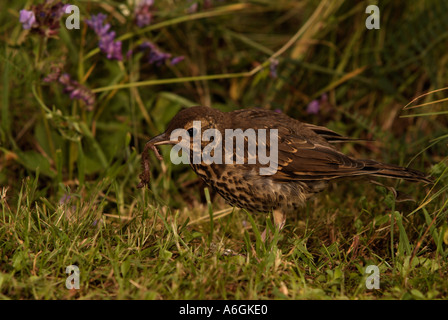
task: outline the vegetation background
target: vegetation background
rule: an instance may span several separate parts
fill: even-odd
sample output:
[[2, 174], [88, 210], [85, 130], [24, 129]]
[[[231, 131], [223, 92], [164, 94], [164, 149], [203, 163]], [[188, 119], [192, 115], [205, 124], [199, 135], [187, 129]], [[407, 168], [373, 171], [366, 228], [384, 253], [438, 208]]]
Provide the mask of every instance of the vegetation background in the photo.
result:
[[[45, 0], [0, 2], [0, 298], [6, 299], [448, 299], [447, 148], [446, 90], [448, 55], [448, 2], [437, 0], [413, 1], [389, 0], [377, 1], [325, 0], [179, 1], [173, 0], [135, 1], [71, 1], [80, 8], [80, 29], [69, 29], [64, 25], [69, 15], [58, 16], [54, 0], [36, 10]], [[364, 143], [340, 146], [347, 154], [420, 169], [437, 179], [433, 186], [393, 181], [382, 181], [411, 196], [415, 201], [397, 202], [390, 189], [356, 181], [333, 184], [295, 216], [289, 217], [284, 231], [262, 243], [259, 230], [270, 224], [270, 217], [231, 208], [205, 187], [188, 167], [152, 158], [153, 176], [150, 190], [137, 189], [142, 147], [149, 138], [163, 131], [167, 123], [182, 107], [205, 104], [224, 111], [254, 107], [278, 110], [298, 119], [328, 127], [344, 135], [375, 140]], [[80, 289], [65, 289], [68, 265], [80, 267]], [[367, 5], [378, 4], [380, 29], [366, 29]], [[378, 265], [380, 272], [380, 289], [367, 289], [367, 265]], [[110, 26], [97, 35], [86, 21], [101, 12]], [[44, 12], [33, 25], [23, 10]], [[110, 47], [100, 50], [98, 40], [106, 37]], [[165, 159], [169, 159], [169, 147], [160, 148]]]

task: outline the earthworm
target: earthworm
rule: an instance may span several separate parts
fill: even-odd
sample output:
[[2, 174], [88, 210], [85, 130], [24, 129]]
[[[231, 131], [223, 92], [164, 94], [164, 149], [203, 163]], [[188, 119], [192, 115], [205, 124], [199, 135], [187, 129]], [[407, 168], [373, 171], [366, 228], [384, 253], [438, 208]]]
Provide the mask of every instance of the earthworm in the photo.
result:
[[140, 180], [140, 182], [137, 186], [137, 188], [143, 188], [144, 186], [148, 186], [149, 188], [150, 176], [151, 178], [150, 166], [148, 149], [149, 149], [153, 150], [157, 158], [162, 162], [163, 158], [160, 154], [156, 146], [152, 143], [147, 142], [149, 143], [146, 143], [145, 147], [142, 153], [141, 164], [142, 168], [142, 172], [139, 176]]

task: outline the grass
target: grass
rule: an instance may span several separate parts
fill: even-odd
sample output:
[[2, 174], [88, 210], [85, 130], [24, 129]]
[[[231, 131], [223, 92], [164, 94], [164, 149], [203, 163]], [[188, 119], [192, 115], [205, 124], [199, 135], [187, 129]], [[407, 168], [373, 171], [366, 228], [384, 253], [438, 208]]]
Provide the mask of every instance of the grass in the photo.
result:
[[[39, 1], [17, 1], [0, 11], [0, 102], [0, 299], [448, 299], [448, 253], [446, 131], [446, 44], [446, 5], [437, 1], [408, 2], [382, 1], [380, 30], [367, 30], [364, 25], [367, 2], [288, 0], [280, 1], [214, 2], [211, 8], [200, 2], [196, 13], [187, 13], [190, 2], [157, 1], [152, 25], [139, 29], [127, 13], [134, 10], [113, 1], [80, 1], [81, 30], [60, 29], [58, 39], [46, 39], [23, 30], [18, 20], [19, 10]], [[399, 203], [389, 189], [360, 181], [338, 182], [309, 202], [297, 215], [289, 217], [282, 233], [274, 232], [271, 217], [228, 207], [219, 196], [206, 189], [189, 168], [152, 159], [153, 175], [150, 189], [137, 189], [141, 150], [147, 138], [161, 132], [182, 106], [209, 105], [225, 111], [254, 106], [280, 110], [303, 121], [324, 125], [343, 134], [376, 141], [341, 146], [343, 151], [358, 157], [371, 158], [424, 170], [437, 179], [434, 187], [398, 181], [382, 181], [416, 200]], [[108, 21], [123, 43], [123, 54], [132, 49], [133, 53], [122, 61], [109, 61], [97, 47], [97, 38], [82, 20], [97, 12], [108, 12]], [[52, 64], [62, 61], [64, 70], [95, 93], [96, 103], [91, 111], [79, 100], [71, 100], [58, 83], [42, 83]], [[166, 52], [186, 57], [179, 65], [150, 66], [136, 46], [146, 40], [154, 41]], [[80, 290], [66, 289], [66, 266], [77, 265], [80, 271]], [[366, 266], [377, 265], [380, 272], [380, 289], [366, 289]], [[307, 104], [327, 93], [317, 116], [306, 112]], [[267, 225], [273, 235], [263, 243], [260, 234]], [[274, 57], [279, 63], [275, 78], [268, 68]], [[161, 153], [168, 159], [169, 148], [161, 147]]]
[[[351, 195], [342, 202], [338, 197], [347, 190], [332, 190], [333, 200], [328, 196], [311, 203], [301, 217], [291, 218], [283, 233], [275, 233], [264, 244], [259, 237], [265, 223], [264, 218], [236, 210], [212, 223], [207, 219], [189, 226], [189, 220], [207, 212], [207, 207], [172, 211], [168, 207], [150, 204], [151, 194], [145, 190], [136, 195], [132, 203], [125, 205], [120, 215], [105, 213], [111, 202], [118, 203], [117, 199], [107, 195], [117, 188], [105, 180], [87, 196], [74, 194], [63, 203], [55, 205], [48, 198], [38, 196], [37, 179], [27, 178], [15, 204], [8, 205], [5, 194], [2, 198], [2, 226], [1, 233], [3, 257], [9, 264], [2, 264], [1, 288], [3, 298], [38, 299], [327, 299], [369, 299], [376, 298], [399, 299], [420, 299], [447, 298], [446, 261], [446, 228], [434, 227], [425, 241], [423, 232], [431, 226], [431, 221], [423, 222], [415, 216], [407, 218], [396, 211], [394, 215], [387, 213], [386, 198], [393, 202], [389, 194], [380, 195], [367, 186], [359, 192], [367, 195]], [[66, 290], [65, 285], [65, 267], [74, 264], [80, 267], [80, 290]], [[380, 290], [366, 289], [366, 265], [377, 265], [380, 270]], [[416, 256], [412, 254], [417, 240], [424, 240]], [[367, 198], [382, 200], [374, 207]], [[391, 226], [391, 215], [395, 222]]]

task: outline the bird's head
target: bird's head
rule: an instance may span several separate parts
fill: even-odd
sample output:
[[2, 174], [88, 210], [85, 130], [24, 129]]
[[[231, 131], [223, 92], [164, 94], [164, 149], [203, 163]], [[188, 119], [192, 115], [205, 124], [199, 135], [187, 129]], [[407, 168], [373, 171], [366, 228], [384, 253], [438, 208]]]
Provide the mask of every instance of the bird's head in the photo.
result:
[[[207, 107], [199, 106], [195, 106], [183, 110], [174, 116], [168, 125], [166, 131], [152, 138], [146, 143], [145, 148], [142, 154], [142, 165], [143, 171], [140, 175], [141, 182], [139, 183], [138, 188], [148, 185], [150, 180], [150, 169], [147, 150], [152, 149], [159, 160], [163, 159], [158, 151], [157, 146], [162, 145], [174, 145], [180, 143], [182, 148], [187, 147], [190, 151], [190, 158], [193, 157], [194, 145], [195, 137], [198, 137], [202, 147], [204, 147], [204, 143], [199, 133], [203, 133], [206, 129], [216, 129], [222, 132], [227, 124], [227, 118], [223, 112]], [[182, 146], [183, 142], [187, 144]]]
[[210, 129], [216, 129], [220, 131], [225, 128], [221, 128], [225, 123], [225, 116], [223, 112], [209, 107], [195, 106], [183, 110], [174, 116], [168, 125], [166, 131], [161, 134], [154, 137], [147, 142], [155, 146], [159, 145], [176, 144], [181, 140], [178, 134], [183, 132], [175, 130], [181, 129], [183, 130], [184, 134], [190, 138], [190, 143], [193, 144], [193, 138], [200, 132], [204, 133], [205, 130]]

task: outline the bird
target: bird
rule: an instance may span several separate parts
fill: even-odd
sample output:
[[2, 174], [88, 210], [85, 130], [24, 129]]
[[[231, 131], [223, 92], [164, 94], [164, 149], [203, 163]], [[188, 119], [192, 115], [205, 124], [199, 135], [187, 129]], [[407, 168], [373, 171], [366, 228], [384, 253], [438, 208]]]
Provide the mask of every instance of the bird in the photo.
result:
[[[149, 186], [150, 172], [148, 150], [152, 148], [159, 160], [163, 160], [156, 146], [180, 144], [181, 137], [191, 138], [182, 145], [190, 148], [185, 149], [189, 154], [189, 164], [196, 174], [232, 206], [258, 213], [273, 213], [274, 224], [279, 231], [285, 226], [287, 216], [296, 213], [311, 198], [326, 188], [330, 182], [357, 177], [381, 177], [401, 179], [428, 184], [432, 183], [431, 178], [420, 171], [367, 159], [357, 159], [339, 151], [333, 144], [360, 140], [343, 136], [325, 127], [299, 121], [283, 113], [265, 109], [243, 109], [225, 112], [206, 106], [194, 106], [179, 111], [172, 119], [164, 132], [150, 139], [146, 144], [142, 156], [142, 171], [138, 188]], [[208, 145], [213, 150], [209, 155], [229, 154], [228, 161], [207, 161], [206, 157], [195, 158], [195, 151], [204, 155]], [[229, 147], [223, 143], [230, 134], [236, 132], [243, 134], [244, 145], [238, 147], [236, 143]], [[271, 158], [270, 168], [265, 160], [262, 164], [260, 154], [255, 153], [261, 145], [271, 153], [275, 151], [277, 156]], [[249, 133], [255, 132], [258, 138], [262, 137], [263, 130], [270, 133], [270, 139], [249, 139]], [[206, 138], [197, 136], [205, 132], [211, 128], [216, 135]], [[177, 128], [183, 130], [184, 135], [173, 135]], [[255, 143], [257, 148], [249, 150], [249, 142]], [[195, 137], [199, 142], [195, 148], [194, 143]], [[266, 236], [266, 229], [262, 235], [264, 240]], [[239, 162], [235, 161], [237, 156], [241, 157]], [[262, 167], [267, 170], [262, 174]], [[199, 125], [201, 133], [195, 126]]]

